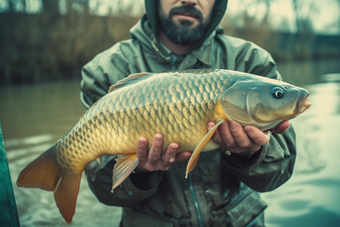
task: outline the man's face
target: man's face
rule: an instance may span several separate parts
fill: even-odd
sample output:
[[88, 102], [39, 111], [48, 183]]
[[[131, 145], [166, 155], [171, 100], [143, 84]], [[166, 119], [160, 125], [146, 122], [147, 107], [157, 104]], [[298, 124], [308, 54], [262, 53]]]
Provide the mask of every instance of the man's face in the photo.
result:
[[203, 36], [206, 28], [210, 21], [211, 17], [211, 11], [216, 0], [160, 0], [159, 9], [159, 15], [160, 25], [162, 30], [171, 42], [182, 45], [188, 45], [193, 44], [199, 41]]

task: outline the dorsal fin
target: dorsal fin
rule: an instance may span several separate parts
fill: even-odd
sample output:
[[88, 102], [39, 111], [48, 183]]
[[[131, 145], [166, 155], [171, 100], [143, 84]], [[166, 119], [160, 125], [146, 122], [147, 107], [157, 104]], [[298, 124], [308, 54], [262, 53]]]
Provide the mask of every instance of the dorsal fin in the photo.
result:
[[144, 77], [145, 76], [152, 74], [148, 72], [143, 72], [141, 73], [137, 73], [131, 74], [127, 77], [121, 80], [120, 80], [115, 84], [111, 86], [110, 87], [108, 93], [112, 92], [113, 90], [117, 88], [128, 84], [132, 82], [134, 82], [140, 78]]

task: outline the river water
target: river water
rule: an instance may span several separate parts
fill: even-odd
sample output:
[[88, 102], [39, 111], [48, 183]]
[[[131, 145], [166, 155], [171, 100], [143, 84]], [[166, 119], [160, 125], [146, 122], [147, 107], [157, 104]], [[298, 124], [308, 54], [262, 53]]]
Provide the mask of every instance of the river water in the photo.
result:
[[312, 103], [312, 107], [302, 115], [292, 121], [297, 133], [297, 147], [298, 153], [293, 176], [289, 181], [279, 188], [269, 193], [264, 193], [262, 197], [268, 203], [269, 207], [266, 212], [266, 223], [270, 226], [308, 226], [312, 227], [323, 226], [340, 226], [340, 139], [339, 135], [340, 123], [340, 83], [326, 83], [306, 86], [310, 93], [310, 99]]
[[[67, 82], [60, 82], [0, 88], [0, 116], [4, 137], [5, 146], [7, 153], [19, 218], [21, 226], [69, 226], [64, 220], [60, 214], [54, 200], [53, 193], [38, 189], [26, 189], [17, 187], [15, 183], [20, 171], [30, 162], [52, 145], [65, 134], [68, 132], [82, 114], [84, 109], [80, 102], [79, 95], [79, 91], [80, 81], [69, 81]], [[105, 206], [96, 199], [88, 187], [84, 173], [81, 182], [75, 215], [72, 222], [72, 226], [89, 226], [93, 227], [102, 226], [118, 226], [121, 214], [121, 208]]]
[[[297, 133], [298, 145], [298, 154], [293, 177], [285, 184], [273, 192], [263, 193], [262, 196], [269, 205], [266, 214], [266, 222], [268, 226], [339, 226], [340, 220], [340, 138], [338, 132], [340, 128], [340, 83], [320, 83], [305, 86], [310, 92], [310, 98], [313, 104], [307, 112], [292, 121]], [[13, 184], [20, 222], [22, 226], [69, 226], [63, 219], [54, 202], [53, 193], [37, 189], [30, 189], [18, 188], [15, 183], [19, 173], [27, 164], [52, 145], [69, 130], [82, 114], [83, 108], [79, 100], [79, 87], [80, 81], [69, 81], [7, 87], [0, 87], [0, 117]], [[107, 206], [99, 203], [88, 187], [85, 176], [83, 176], [72, 226], [118, 226], [121, 213], [121, 208]], [[315, 83], [319, 82], [318, 75], [325, 73], [340, 72], [338, 61], [329, 64], [324, 62], [318, 66], [310, 63], [297, 63], [282, 66], [280, 70], [283, 75], [288, 75], [286, 81], [299, 85]], [[299, 71], [303, 66], [309, 70], [304, 73]]]

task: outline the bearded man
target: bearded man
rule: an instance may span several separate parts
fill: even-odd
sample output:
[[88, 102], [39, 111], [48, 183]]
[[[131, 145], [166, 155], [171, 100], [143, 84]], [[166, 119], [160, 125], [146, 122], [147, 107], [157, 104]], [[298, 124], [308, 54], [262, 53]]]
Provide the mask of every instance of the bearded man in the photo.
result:
[[[163, 136], [159, 133], [155, 135], [149, 151], [148, 142], [143, 136], [138, 141], [137, 155], [139, 163], [135, 171], [111, 194], [112, 172], [116, 156], [102, 156], [100, 164], [93, 161], [86, 169], [89, 186], [97, 198], [104, 204], [124, 207], [120, 227], [147, 226], [264, 226], [264, 211], [267, 206], [261, 199], [258, 192], [272, 191], [288, 180], [292, 174], [296, 153], [294, 130], [288, 121], [284, 121], [275, 128], [272, 134], [251, 126], [243, 127], [235, 122], [224, 122], [215, 133], [212, 139], [222, 148], [202, 154], [195, 168], [189, 175], [187, 180], [183, 177], [188, 159], [193, 151], [187, 151], [177, 154], [179, 144], [171, 142], [166, 151], [162, 151]], [[270, 54], [258, 46], [248, 41], [224, 35], [223, 29], [218, 26], [227, 8], [227, 0], [145, 0], [146, 13], [136, 25], [130, 30], [131, 38], [117, 43], [109, 49], [99, 54], [82, 69], [81, 99], [85, 108], [89, 108], [96, 100], [105, 95], [111, 85], [133, 73], [146, 72], [158, 73], [174, 70], [219, 68], [245, 72], [281, 80], [282, 79]], [[216, 124], [210, 121], [207, 128], [211, 128]]]

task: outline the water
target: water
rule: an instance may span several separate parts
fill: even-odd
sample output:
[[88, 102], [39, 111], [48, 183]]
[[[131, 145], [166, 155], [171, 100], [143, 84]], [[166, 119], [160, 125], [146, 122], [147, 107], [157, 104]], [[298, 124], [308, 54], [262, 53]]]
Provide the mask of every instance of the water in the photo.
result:
[[293, 227], [306, 226], [314, 227], [321, 226], [339, 226], [340, 222], [340, 165], [339, 167], [340, 153], [339, 151], [340, 143], [339, 131], [340, 127], [340, 83], [325, 83], [321, 84], [311, 85], [306, 87], [310, 92], [310, 99], [312, 103], [312, 107], [302, 115], [292, 121], [297, 133], [297, 142], [298, 153], [293, 176], [289, 181], [279, 188], [272, 192], [262, 194], [262, 198], [268, 203], [269, 207], [266, 212], [266, 223], [270, 226], [282, 227], [287, 226]]
[[278, 70], [284, 78], [285, 82], [291, 83], [298, 86], [301, 86], [309, 84], [313, 84], [321, 82], [320, 75], [324, 74], [335, 73], [340, 73], [340, 59], [322, 59], [324, 60], [312, 61], [306, 61], [284, 62], [278, 64]]
[[[268, 226], [335, 226], [335, 223], [340, 223], [340, 169], [339, 165], [340, 155], [338, 151], [340, 144], [338, 133], [340, 122], [340, 84], [332, 83], [310, 85], [306, 87], [311, 93], [311, 99], [313, 106], [305, 113], [293, 121], [298, 137], [298, 154], [293, 177], [285, 184], [273, 192], [261, 194], [270, 206], [266, 212], [266, 221]], [[53, 193], [37, 189], [30, 189], [18, 188], [15, 183], [19, 173], [27, 164], [52, 145], [69, 130], [82, 114], [83, 108], [79, 100], [79, 87], [80, 81], [72, 81], [9, 87], [0, 87], [0, 116], [14, 189], [21, 226], [69, 226], [63, 219], [55, 204]], [[84, 175], [81, 182], [75, 215], [72, 224], [74, 226], [118, 226], [121, 215], [121, 208], [107, 206], [98, 202], [88, 187]], [[289, 74], [286, 80], [297, 85], [315, 83], [319, 81], [317, 74], [340, 72], [340, 68], [336, 61], [326, 61], [318, 65], [310, 62], [281, 65], [280, 72], [285, 76]], [[299, 70], [302, 68], [307, 68], [305, 73]]]
[[[82, 114], [84, 109], [79, 100], [79, 89], [80, 81], [73, 81], [69, 82], [63, 82], [0, 88], [0, 116], [9, 164], [17, 206], [19, 218], [21, 226], [69, 226], [64, 220], [60, 214], [54, 200], [53, 193], [38, 189], [26, 189], [17, 187], [15, 183], [19, 173], [25, 166], [52, 145], [69, 130]], [[83, 175], [82, 179], [76, 208], [76, 212], [72, 222], [73, 226], [97, 227], [98, 226], [111, 226], [118, 227], [121, 215], [121, 208], [107, 206], [97, 201], [97, 200], [88, 187], [85, 175]]]

